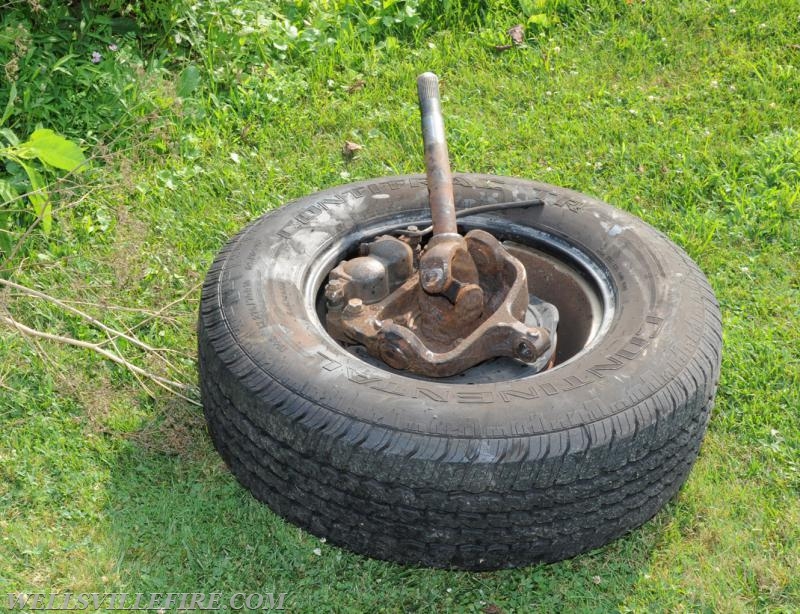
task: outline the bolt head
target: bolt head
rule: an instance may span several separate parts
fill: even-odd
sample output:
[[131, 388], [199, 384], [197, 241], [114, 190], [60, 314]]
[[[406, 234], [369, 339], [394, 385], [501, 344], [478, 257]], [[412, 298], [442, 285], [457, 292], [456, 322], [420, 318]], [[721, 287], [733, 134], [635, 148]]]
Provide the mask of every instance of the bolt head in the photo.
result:
[[329, 308], [341, 308], [344, 300], [344, 293], [340, 280], [332, 280], [327, 286], [325, 290], [325, 297]]
[[362, 299], [358, 298], [350, 298], [345, 309], [345, 315], [354, 316], [360, 314], [363, 310], [363, 303]]
[[424, 289], [432, 292], [442, 289], [439, 287], [444, 280], [444, 271], [437, 268], [424, 270], [421, 275], [421, 282]]

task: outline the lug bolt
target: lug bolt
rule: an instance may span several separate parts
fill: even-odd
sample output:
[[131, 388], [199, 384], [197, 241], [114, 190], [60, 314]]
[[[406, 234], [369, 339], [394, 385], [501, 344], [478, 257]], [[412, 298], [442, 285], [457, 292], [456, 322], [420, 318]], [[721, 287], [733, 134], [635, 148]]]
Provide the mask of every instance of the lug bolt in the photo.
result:
[[419, 230], [417, 226], [413, 225], [407, 227], [406, 231], [410, 234], [404, 235], [401, 239], [414, 249], [418, 247], [421, 241], [421, 237], [419, 234]]
[[345, 308], [345, 315], [352, 316], [358, 315], [362, 312], [363, 308], [363, 303], [362, 299], [358, 298], [351, 298], [348, 302]]
[[332, 279], [325, 288], [325, 296], [328, 308], [331, 309], [340, 309], [344, 300], [344, 294], [342, 286], [342, 281], [338, 279]]

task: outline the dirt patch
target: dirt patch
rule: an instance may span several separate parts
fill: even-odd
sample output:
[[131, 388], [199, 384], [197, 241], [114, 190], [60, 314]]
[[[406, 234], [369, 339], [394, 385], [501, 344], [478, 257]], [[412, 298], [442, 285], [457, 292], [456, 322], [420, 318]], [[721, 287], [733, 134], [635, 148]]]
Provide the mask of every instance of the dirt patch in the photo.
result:
[[143, 428], [133, 433], [127, 434], [126, 438], [149, 451], [154, 453], [180, 457], [193, 460], [197, 460], [208, 453], [205, 418], [199, 408], [192, 407], [178, 399], [160, 399], [158, 405], [159, 411]]
[[[84, 409], [84, 414], [79, 419], [86, 422], [88, 432], [125, 439], [150, 452], [196, 460], [208, 452], [205, 420], [200, 409], [189, 405], [185, 401], [157, 392], [155, 401], [143, 401], [154, 406], [151, 410], [142, 407], [141, 391], [116, 388], [107, 376], [100, 375], [91, 381], [82, 376], [74, 380], [71, 392]], [[134, 408], [143, 414], [143, 426], [130, 431], [118, 430], [113, 427], [113, 417], [125, 407]]]

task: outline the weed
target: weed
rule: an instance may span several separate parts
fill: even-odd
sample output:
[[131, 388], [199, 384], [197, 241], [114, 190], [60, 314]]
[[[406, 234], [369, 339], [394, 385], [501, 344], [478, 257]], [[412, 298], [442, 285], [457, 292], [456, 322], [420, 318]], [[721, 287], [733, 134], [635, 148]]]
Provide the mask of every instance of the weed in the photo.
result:
[[0, 134], [6, 141], [6, 145], [0, 148], [0, 158], [4, 163], [8, 175], [0, 178], [0, 251], [10, 256], [10, 251], [14, 235], [12, 227], [28, 227], [19, 223], [21, 215], [13, 215], [10, 209], [19, 203], [25, 196], [32, 207], [32, 213], [36, 220], [40, 220], [44, 233], [49, 235], [52, 224], [52, 208], [45, 175], [50, 175], [56, 170], [71, 172], [80, 172], [86, 163], [83, 153], [76, 144], [48, 129], [39, 129], [33, 132], [26, 141], [21, 142], [11, 130], [0, 128]]

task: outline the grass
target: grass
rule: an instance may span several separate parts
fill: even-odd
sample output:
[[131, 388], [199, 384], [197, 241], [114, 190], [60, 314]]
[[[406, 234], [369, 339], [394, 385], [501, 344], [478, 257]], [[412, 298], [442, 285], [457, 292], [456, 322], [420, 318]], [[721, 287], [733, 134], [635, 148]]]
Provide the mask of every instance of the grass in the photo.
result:
[[[723, 307], [725, 351], [718, 400], [699, 459], [680, 495], [643, 528], [600, 550], [554, 565], [480, 574], [411, 569], [366, 559], [327, 545], [282, 521], [240, 488], [212, 449], [199, 409], [154, 387], [149, 394], [129, 372], [85, 351], [21, 337], [8, 327], [0, 331], [0, 592], [286, 592], [290, 611], [461, 612], [583, 611], [792, 612], [800, 610], [800, 126], [800, 11], [792, 1], [668, 2], [549, 3], [562, 22], [538, 33], [531, 25], [527, 47], [496, 52], [507, 28], [525, 18], [518, 4], [491, 3], [483, 15], [457, 2], [422, 34], [396, 38], [344, 33], [336, 45], [264, 62], [264, 54], [206, 24], [204, 41], [178, 66], [152, 61], [136, 77], [135, 95], [150, 102], [127, 116], [123, 147], [108, 154], [84, 203], [61, 212], [50, 238], [35, 237], [25, 256], [4, 274], [63, 299], [93, 303], [83, 307], [110, 325], [135, 328], [141, 340], [173, 351], [179, 378], [192, 382], [198, 284], [217, 249], [249, 220], [294, 198], [338, 183], [423, 169], [413, 78], [426, 69], [440, 74], [453, 168], [534, 178], [591, 193], [644, 218], [686, 249], [707, 274]], [[99, 333], [53, 305], [7, 293], [1, 299], [21, 322], [45, 330], [100, 342]], [[199, 82], [188, 96], [177, 98], [174, 81], [188, 61], [199, 67]], [[236, 19], [235, 3], [221, 2], [217, 24]], [[345, 139], [365, 146], [348, 162], [340, 153]], [[119, 348], [154, 370], [160, 366], [121, 342]]]

